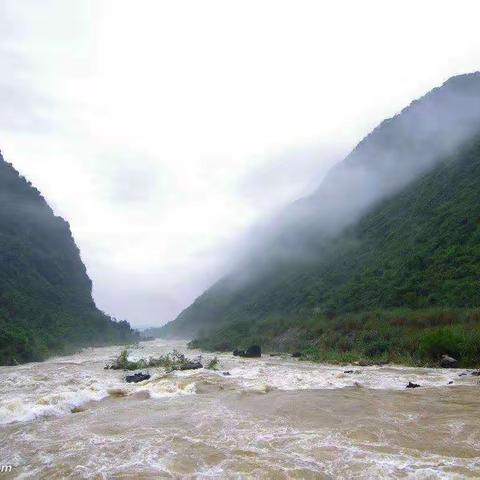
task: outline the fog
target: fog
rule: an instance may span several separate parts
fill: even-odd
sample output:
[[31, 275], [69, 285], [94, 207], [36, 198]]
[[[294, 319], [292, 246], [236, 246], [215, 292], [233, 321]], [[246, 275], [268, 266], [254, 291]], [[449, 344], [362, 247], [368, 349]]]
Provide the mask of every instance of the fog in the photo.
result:
[[340, 162], [332, 169], [312, 196], [294, 203], [289, 209], [290, 213], [298, 222], [298, 217], [306, 217], [306, 221], [316, 221], [324, 233], [333, 234], [356, 220], [363, 213], [379, 200], [393, 194], [441, 161], [445, 161], [460, 148], [465, 148], [467, 143], [480, 134], [480, 71], [452, 78], [423, 97], [415, 101], [396, 116], [385, 120], [357, 145], [344, 161]]
[[[479, 11], [476, 2], [464, 1], [461, 8], [446, 1], [404, 2], [394, 8], [382, 1], [346, 1], [324, 6], [317, 2], [255, 2], [69, 1], [5, 1], [0, 4], [0, 148], [7, 159], [40, 190], [56, 213], [68, 220], [94, 286], [94, 297], [99, 307], [116, 317], [128, 319], [134, 326], [161, 325], [173, 318], [257, 242], [250, 231], [270, 235], [290, 214], [321, 217], [324, 230], [342, 228], [380, 197], [389, 194], [423, 170], [467, 133], [454, 115], [433, 137], [446, 140], [443, 145], [425, 145], [405, 162], [387, 156], [377, 144], [377, 155], [360, 147], [351, 155], [358, 160], [333, 169], [327, 176], [332, 193], [319, 186], [332, 165], [342, 160], [371, 129], [452, 75], [477, 70], [480, 47], [476, 22]], [[285, 206], [313, 192], [315, 209], [308, 200]], [[439, 112], [431, 112], [431, 119], [438, 118]]]
[[[384, 199], [392, 196], [424, 173], [428, 172], [440, 162], [448, 162], [451, 156], [457, 154], [480, 136], [480, 71], [453, 77], [421, 98], [411, 103], [396, 116], [385, 120], [329, 171], [312, 194], [291, 203], [254, 225], [239, 240], [236, 246], [236, 263], [218, 287], [236, 292], [253, 281], [259, 284], [272, 281], [272, 268], [275, 278], [302, 265], [319, 264], [329, 251], [329, 247], [346, 228], [353, 225]], [[348, 242], [358, 241], [349, 231]]]

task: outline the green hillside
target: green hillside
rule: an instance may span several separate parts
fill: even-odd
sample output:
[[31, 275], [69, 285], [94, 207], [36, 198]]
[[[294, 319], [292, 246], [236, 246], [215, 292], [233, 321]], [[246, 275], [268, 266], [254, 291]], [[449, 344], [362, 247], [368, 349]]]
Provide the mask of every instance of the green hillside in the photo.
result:
[[69, 226], [62, 218], [55, 216], [40, 193], [9, 164], [5, 162], [0, 153], [0, 364], [9, 364], [42, 359], [52, 354], [65, 352], [87, 345], [130, 341], [137, 337], [127, 322], [116, 322], [98, 310], [93, 302], [91, 293], [92, 285], [71, 234]]
[[279, 270], [276, 279], [265, 288], [260, 280], [242, 292], [244, 301], [238, 298], [228, 306], [224, 321], [228, 326], [201, 336], [193, 345], [216, 350], [230, 349], [253, 342], [258, 342], [273, 349], [304, 349], [317, 356], [329, 358], [333, 352], [354, 354], [352, 358], [368, 357], [405, 360], [405, 356], [418, 362], [434, 362], [435, 358], [445, 352], [462, 358], [467, 365], [480, 363], [480, 226], [480, 140], [456, 157], [450, 158], [400, 193], [375, 208], [356, 225], [348, 229], [333, 242], [326, 246], [321, 261], [299, 269]]
[[[336, 230], [326, 226], [319, 208], [309, 210], [308, 222], [298, 220], [293, 233], [271, 237], [262, 267], [254, 270], [248, 262], [210, 288], [175, 320], [161, 329], [160, 335], [197, 336], [192, 345], [215, 350], [228, 350], [255, 342], [274, 350], [300, 349], [318, 359], [357, 359], [361, 357], [433, 364], [443, 352], [458, 356], [464, 364], [480, 363], [480, 289], [480, 139], [469, 130], [455, 147], [436, 152], [438, 156], [404, 185], [364, 206], [358, 219], [341, 219]], [[401, 162], [407, 153], [406, 162], [411, 161], [419, 142], [435, 145], [439, 133], [406, 136], [408, 130], [398, 125], [398, 118], [387, 122], [387, 136], [384, 123], [360, 144], [344, 162], [372, 162], [373, 155], [357, 155], [359, 148], [371, 148], [367, 143], [382, 144], [384, 156], [390, 138], [390, 147]], [[470, 92], [480, 95], [479, 76], [465, 76]], [[294, 254], [271, 256], [285, 237]], [[480, 132], [475, 112], [468, 112], [470, 126]], [[304, 201], [311, 204], [325, 198], [320, 187], [319, 192]], [[413, 105], [417, 110], [428, 104], [433, 97], [429, 95]], [[396, 129], [403, 135], [400, 145], [392, 134]], [[442, 94], [434, 90], [437, 103]], [[407, 108], [399, 117], [411, 114]], [[451, 118], [444, 125], [452, 126]]]

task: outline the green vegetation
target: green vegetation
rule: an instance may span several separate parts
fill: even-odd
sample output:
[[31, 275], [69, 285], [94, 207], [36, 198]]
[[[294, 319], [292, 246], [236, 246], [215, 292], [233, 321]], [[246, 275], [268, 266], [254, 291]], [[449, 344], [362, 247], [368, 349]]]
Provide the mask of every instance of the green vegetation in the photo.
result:
[[219, 366], [219, 361], [217, 357], [214, 357], [213, 359], [209, 361], [206, 368], [210, 370], [217, 370]]
[[117, 322], [97, 309], [92, 299], [91, 292], [92, 285], [71, 234], [68, 223], [55, 215], [37, 190], [0, 157], [0, 365], [42, 360], [53, 354], [69, 353], [86, 346], [129, 343], [138, 339], [137, 335], [126, 321]]
[[175, 350], [172, 352], [157, 358], [151, 356], [148, 360], [144, 359], [141, 359], [134, 361], [128, 359], [129, 353], [127, 349], [124, 349], [114, 361], [111, 365], [106, 365], [105, 369], [124, 370], [130, 370], [130, 371], [148, 368], [164, 368], [168, 373], [177, 370], [185, 370], [201, 368], [200, 360], [191, 360], [181, 353]]
[[[328, 235], [321, 235], [321, 228], [315, 225], [316, 209], [307, 219], [289, 223], [299, 235], [291, 238], [283, 229], [255, 258], [212, 286], [175, 320], [161, 329], [160, 336], [196, 336], [190, 346], [212, 350], [229, 350], [255, 344], [274, 351], [302, 350], [309, 359], [340, 362], [366, 359], [422, 365], [437, 365], [440, 355], [449, 354], [458, 359], [463, 366], [478, 366], [480, 362], [480, 227], [480, 137], [473, 135], [448, 155], [442, 155], [435, 164], [398, 191], [377, 201], [355, 221]], [[425, 125], [419, 124], [418, 129], [402, 119], [408, 114], [413, 122], [425, 115], [423, 99], [392, 120], [386, 121], [362, 142], [347, 160], [350, 165], [357, 161], [363, 168], [381, 168], [381, 160], [410, 161], [408, 156], [444, 140], [440, 136], [424, 139]], [[477, 74], [469, 84], [473, 96], [479, 99], [480, 83]], [[426, 110], [433, 109], [443, 93], [439, 89], [430, 96]], [[273, 256], [283, 241], [294, 253], [289, 256]], [[325, 198], [314, 195], [301, 204], [311, 205]], [[382, 154], [373, 158], [355, 152], [376, 152], [377, 146]], [[478, 134], [480, 127], [472, 119], [472, 126]], [[251, 268], [260, 263], [262, 268]]]
[[[199, 335], [193, 346], [217, 350], [227, 350], [251, 343], [259, 343], [265, 348], [271, 347], [282, 349], [282, 344], [275, 345], [273, 340], [283, 335], [289, 338], [288, 349], [304, 349], [311, 358], [332, 362], [335, 358], [388, 360], [411, 364], [435, 364], [441, 354], [450, 354], [466, 365], [480, 365], [480, 315], [476, 308], [480, 303], [480, 140], [471, 147], [446, 161], [402, 191], [378, 206], [329, 244], [324, 244], [320, 260], [308, 266], [291, 265], [288, 270], [277, 270], [278, 276], [267, 284], [254, 283], [242, 292], [242, 303], [237, 298], [230, 303], [228, 312], [220, 311], [225, 317], [224, 326]], [[219, 318], [219, 312], [212, 309], [212, 318]]]
[[290, 318], [273, 316], [261, 321], [241, 321], [212, 332], [207, 336], [198, 338], [189, 343], [192, 348], [200, 348], [210, 351], [226, 351], [245, 347], [252, 344], [261, 344], [266, 351], [301, 351], [303, 359], [332, 363], [348, 363], [365, 360], [381, 363], [388, 362], [422, 366], [437, 366], [442, 355], [447, 354], [459, 359], [461, 366], [480, 366], [480, 309], [433, 309], [398, 309], [345, 314], [329, 318], [319, 313], [309, 318], [301, 317]]

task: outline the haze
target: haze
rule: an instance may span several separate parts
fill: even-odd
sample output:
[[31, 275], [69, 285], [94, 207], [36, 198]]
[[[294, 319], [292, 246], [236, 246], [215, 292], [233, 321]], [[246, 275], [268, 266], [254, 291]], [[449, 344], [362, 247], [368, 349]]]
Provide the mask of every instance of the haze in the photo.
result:
[[480, 43], [476, 27], [480, 11], [476, 1], [434, 1], [394, 3], [378, 1], [311, 2], [155, 1], [3, 1], [0, 5], [0, 145], [5, 157], [40, 189], [56, 212], [68, 220], [94, 285], [94, 296], [100, 308], [137, 326], [160, 325], [172, 319], [218, 277], [227, 271], [240, 237], [255, 222], [315, 189], [330, 167], [345, 156], [373, 127], [452, 75], [478, 70]]

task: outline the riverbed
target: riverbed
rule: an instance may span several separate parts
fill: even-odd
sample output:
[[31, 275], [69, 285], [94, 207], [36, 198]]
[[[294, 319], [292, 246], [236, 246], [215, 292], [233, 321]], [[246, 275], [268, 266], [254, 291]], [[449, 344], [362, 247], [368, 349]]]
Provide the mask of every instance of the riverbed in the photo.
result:
[[[226, 478], [292, 479], [381, 478], [423, 479], [480, 478], [480, 379], [464, 369], [422, 369], [387, 365], [370, 367], [321, 365], [287, 357], [242, 358], [218, 353], [219, 369], [215, 371], [204, 369], [167, 373], [160, 369], [149, 369], [150, 380], [135, 384], [126, 384], [124, 371], [105, 370], [104, 366], [120, 353], [121, 347], [85, 349], [77, 354], [14, 367], [0, 367], [0, 465], [12, 465], [12, 472], [0, 474], [0, 478], [48, 479], [81, 478], [89, 479]], [[201, 354], [204, 366], [214, 355], [188, 350], [184, 342], [156, 340], [139, 344], [129, 352], [132, 359], [160, 355], [176, 349], [193, 358]], [[409, 381], [422, 386], [415, 389], [405, 389]]]

